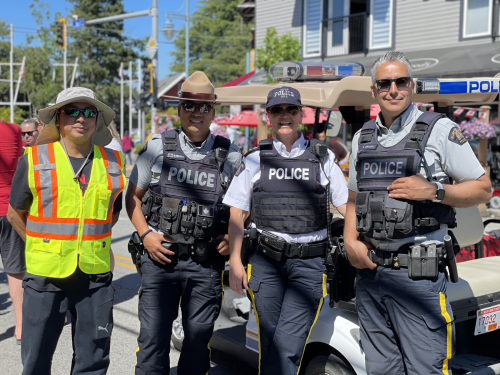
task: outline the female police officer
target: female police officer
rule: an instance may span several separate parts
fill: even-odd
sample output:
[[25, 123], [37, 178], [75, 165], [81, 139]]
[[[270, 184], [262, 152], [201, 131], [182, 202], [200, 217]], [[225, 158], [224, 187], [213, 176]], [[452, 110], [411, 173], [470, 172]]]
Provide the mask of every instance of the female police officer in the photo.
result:
[[315, 140], [306, 140], [297, 130], [302, 118], [300, 93], [295, 88], [281, 87], [269, 91], [266, 107], [268, 121], [272, 124], [276, 139], [261, 141], [257, 148], [249, 152], [238, 170], [223, 202], [232, 208], [229, 228], [231, 257], [230, 286], [235, 291], [244, 295], [242, 288], [247, 289], [247, 277], [240, 257], [243, 234], [244, 220], [251, 208], [251, 222], [259, 231], [258, 249], [248, 262], [248, 289], [252, 297], [259, 327], [260, 374], [294, 374], [298, 372], [306, 340], [320, 310], [326, 291], [326, 279], [323, 257], [327, 248], [327, 227], [329, 207], [329, 198], [343, 216], [347, 199], [347, 190], [345, 180], [339, 168], [334, 161], [334, 155]]

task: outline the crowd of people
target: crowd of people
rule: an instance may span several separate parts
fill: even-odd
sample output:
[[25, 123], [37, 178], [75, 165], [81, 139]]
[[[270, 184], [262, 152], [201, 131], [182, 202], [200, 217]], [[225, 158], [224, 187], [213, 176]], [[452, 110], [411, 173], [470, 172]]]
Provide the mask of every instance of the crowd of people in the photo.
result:
[[[455, 124], [438, 114], [421, 113], [412, 102], [413, 84], [411, 66], [402, 52], [388, 52], [373, 63], [371, 91], [382, 110], [376, 120], [369, 121], [355, 134], [351, 153], [339, 142], [328, 141], [322, 131], [316, 139], [306, 139], [298, 130], [303, 114], [300, 90], [286, 85], [270, 89], [265, 107], [267, 120], [272, 126], [274, 138], [263, 140], [243, 157], [237, 145], [210, 132], [217, 98], [214, 87], [203, 72], [194, 72], [182, 85], [178, 98], [181, 129], [154, 134], [140, 151], [127, 185], [124, 154], [131, 156], [133, 145], [128, 133], [120, 140], [112, 123], [115, 113], [89, 89], [77, 87], [61, 91], [54, 104], [39, 111], [39, 116], [17, 125], [3, 124], [0, 142], [0, 251], [16, 316], [15, 338], [21, 346], [23, 374], [49, 375], [56, 346], [69, 311], [73, 343], [72, 374], [106, 374], [109, 365], [110, 339], [113, 328], [113, 256], [110, 236], [120, 214], [125, 187], [125, 207], [139, 239], [141, 280], [138, 314], [140, 329], [134, 374], [169, 374], [170, 331], [181, 307], [184, 339], [176, 374], [206, 374], [210, 368], [210, 341], [223, 297], [222, 277], [226, 256], [230, 256], [229, 284], [234, 292], [250, 295], [258, 320], [260, 375], [298, 374], [306, 342], [327, 294], [325, 256], [329, 250], [330, 203], [345, 217], [345, 244], [349, 263], [359, 269], [357, 302], [367, 374], [448, 374], [453, 347], [453, 315], [447, 298], [444, 268], [432, 276], [409, 277], [406, 254], [413, 243], [438, 246], [455, 222], [453, 207], [470, 206], [489, 201], [491, 184], [467, 143], [460, 136]], [[349, 158], [351, 166], [348, 185], [335, 160]], [[243, 246], [245, 231], [253, 231], [256, 236], [252, 246]], [[421, 214], [428, 224], [417, 224]], [[386, 254], [397, 254], [388, 263]], [[22, 151], [21, 136], [27, 145]]]

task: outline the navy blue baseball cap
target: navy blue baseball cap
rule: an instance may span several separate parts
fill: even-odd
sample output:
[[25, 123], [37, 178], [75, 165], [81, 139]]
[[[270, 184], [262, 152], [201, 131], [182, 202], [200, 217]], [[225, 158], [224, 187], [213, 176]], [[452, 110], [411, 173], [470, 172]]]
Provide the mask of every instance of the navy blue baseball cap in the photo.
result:
[[292, 87], [283, 86], [283, 87], [272, 89], [269, 93], [267, 97], [266, 109], [273, 106], [287, 104], [292, 105], [296, 105], [302, 107], [301, 100], [300, 92]]

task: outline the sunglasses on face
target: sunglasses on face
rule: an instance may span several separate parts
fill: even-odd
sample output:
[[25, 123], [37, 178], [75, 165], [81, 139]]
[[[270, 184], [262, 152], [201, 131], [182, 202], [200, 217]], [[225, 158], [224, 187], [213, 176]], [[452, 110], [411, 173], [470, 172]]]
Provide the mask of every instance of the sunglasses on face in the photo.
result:
[[412, 82], [411, 77], [397, 77], [399, 78], [391, 79], [384, 79], [376, 80], [376, 81], [375, 85], [379, 92], [385, 92], [390, 91], [393, 82], [395, 82], [398, 90], [405, 90], [410, 88]]
[[22, 132], [22, 136], [25, 137], [27, 135], [31, 137], [35, 131], [38, 131], [36, 130], [32, 131]]
[[286, 109], [280, 106], [271, 107], [267, 109], [267, 112], [273, 115], [273, 116], [277, 116], [281, 115], [284, 111], [288, 112], [291, 116], [294, 116], [298, 114], [300, 109], [299, 106], [293, 105], [291, 105], [286, 107]]
[[188, 112], [195, 112], [197, 108], [200, 112], [201, 113], [209, 113], [213, 108], [213, 106], [209, 104], [204, 104], [186, 103], [181, 103], [182, 107]]
[[62, 110], [65, 114], [71, 117], [79, 117], [81, 113], [82, 114], [83, 114], [85, 118], [92, 118], [96, 116], [97, 114], [96, 110], [90, 109], [86, 109], [70, 108], [66, 108]]

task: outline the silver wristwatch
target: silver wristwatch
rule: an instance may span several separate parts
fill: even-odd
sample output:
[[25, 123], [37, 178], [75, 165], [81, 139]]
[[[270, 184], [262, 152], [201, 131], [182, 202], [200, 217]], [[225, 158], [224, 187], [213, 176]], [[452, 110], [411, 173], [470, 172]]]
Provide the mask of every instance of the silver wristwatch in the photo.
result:
[[445, 195], [445, 191], [441, 183], [436, 181], [433, 181], [434, 185], [435, 183], [437, 187], [436, 196], [433, 202], [439, 203], [440, 202], [444, 199]]

